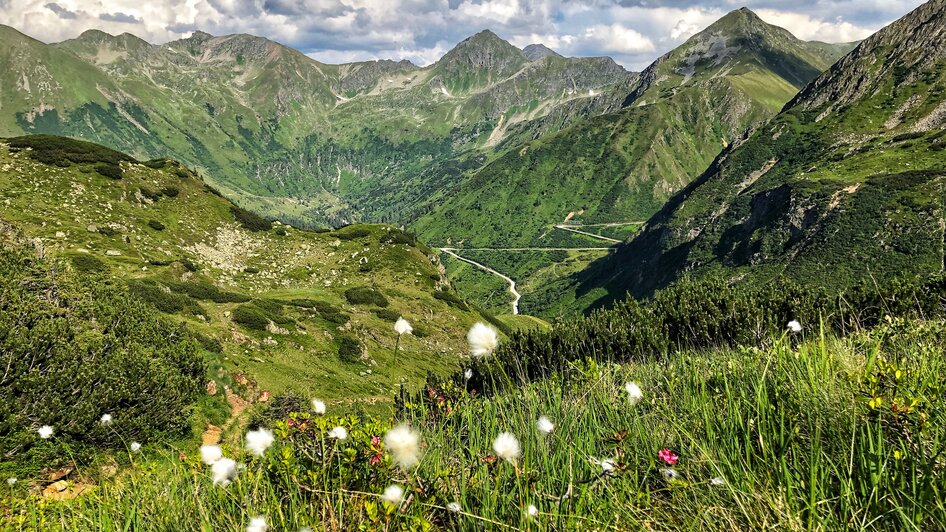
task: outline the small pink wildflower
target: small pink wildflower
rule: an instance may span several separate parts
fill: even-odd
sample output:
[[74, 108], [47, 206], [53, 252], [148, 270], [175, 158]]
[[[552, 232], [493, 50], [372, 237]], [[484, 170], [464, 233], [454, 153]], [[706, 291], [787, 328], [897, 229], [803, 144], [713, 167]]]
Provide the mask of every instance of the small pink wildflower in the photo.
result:
[[668, 465], [675, 465], [679, 459], [679, 456], [675, 454], [669, 449], [663, 449], [658, 452], [658, 456], [662, 461]]
[[379, 436], [376, 436], [372, 437], [371, 441], [374, 446], [379, 446], [381, 443], [381, 439]]

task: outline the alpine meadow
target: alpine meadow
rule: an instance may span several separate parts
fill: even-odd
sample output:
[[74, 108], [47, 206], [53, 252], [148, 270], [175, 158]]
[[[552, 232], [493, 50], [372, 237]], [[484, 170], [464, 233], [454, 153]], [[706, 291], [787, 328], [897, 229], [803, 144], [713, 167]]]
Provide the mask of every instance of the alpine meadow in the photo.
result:
[[0, 0], [0, 481], [0, 530], [37, 531], [756, 530], [946, 531], [946, 0], [747, 2], [741, 9], [727, 1], [633, 2], [613, 0], [284, 0], [250, 1]]

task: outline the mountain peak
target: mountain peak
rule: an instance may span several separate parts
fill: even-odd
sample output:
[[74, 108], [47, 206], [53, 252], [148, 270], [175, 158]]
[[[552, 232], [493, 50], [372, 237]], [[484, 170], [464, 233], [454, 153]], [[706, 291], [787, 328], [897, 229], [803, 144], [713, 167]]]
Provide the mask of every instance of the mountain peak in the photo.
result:
[[522, 49], [524, 54], [530, 61], [534, 61], [542, 59], [546, 57], [562, 57], [561, 55], [541, 43], [531, 44]]
[[463, 89], [469, 89], [471, 84], [477, 84], [488, 79], [495, 80], [506, 78], [518, 72], [529, 60], [522, 51], [489, 30], [484, 30], [459, 43], [435, 64], [435, 68], [448, 86], [463, 85]]

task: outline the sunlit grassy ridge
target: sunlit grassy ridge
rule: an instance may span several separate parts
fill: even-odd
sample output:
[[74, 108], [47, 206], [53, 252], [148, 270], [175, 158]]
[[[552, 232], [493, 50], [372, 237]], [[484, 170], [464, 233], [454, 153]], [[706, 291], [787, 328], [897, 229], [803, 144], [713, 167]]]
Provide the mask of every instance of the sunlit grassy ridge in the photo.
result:
[[[9, 524], [25, 528], [130, 528], [146, 530], [244, 529], [252, 516], [263, 516], [274, 529], [420, 529], [661, 529], [937, 529], [946, 523], [942, 475], [946, 422], [940, 378], [945, 362], [943, 324], [895, 320], [845, 339], [822, 336], [811, 326], [798, 336], [769, 337], [764, 348], [676, 352], [663, 360], [623, 366], [582, 363], [566, 381], [555, 376], [486, 401], [457, 388], [432, 389], [423, 401], [408, 402], [397, 419], [417, 428], [424, 441], [421, 463], [405, 472], [396, 468], [385, 445], [376, 443], [395, 422], [389, 420], [323, 417], [303, 412], [268, 421], [278, 440], [262, 459], [249, 458], [239, 445], [224, 446], [225, 453], [247, 463], [230, 487], [213, 486], [207, 468], [198, 462], [195, 448], [183, 448], [184, 459], [149, 449], [120, 459], [129, 465], [120, 482], [105, 481], [77, 501], [50, 504], [22, 498], [22, 487], [11, 488]], [[496, 458], [492, 442], [502, 430], [512, 432], [521, 443], [522, 455], [512, 463]], [[378, 498], [392, 482], [406, 487], [406, 501], [396, 507]], [[644, 399], [634, 405], [624, 387], [630, 380], [640, 384]], [[349, 439], [334, 441], [326, 435], [335, 424], [349, 427]], [[538, 432], [535, 420], [544, 414], [555, 424], [551, 434]], [[657, 456], [666, 448], [680, 458], [672, 467]], [[603, 460], [613, 460], [613, 471], [604, 472]], [[446, 509], [456, 501], [459, 513]]]

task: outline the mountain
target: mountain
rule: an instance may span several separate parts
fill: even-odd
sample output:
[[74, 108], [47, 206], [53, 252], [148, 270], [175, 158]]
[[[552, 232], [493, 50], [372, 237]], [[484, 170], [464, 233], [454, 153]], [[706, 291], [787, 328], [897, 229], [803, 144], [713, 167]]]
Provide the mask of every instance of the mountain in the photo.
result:
[[775, 119], [727, 148], [697, 180], [678, 194], [648, 221], [645, 229], [613, 255], [582, 276], [576, 292], [587, 302], [620, 299], [626, 293], [645, 295], [680, 278], [718, 273], [732, 279], [748, 279], [758, 283], [783, 275], [809, 285], [837, 289], [868, 279], [943, 271], [946, 238], [946, 167], [943, 156], [946, 136], [946, 0], [933, 0], [871, 37], [800, 92]]
[[[390, 394], [392, 384], [403, 376], [415, 384], [423, 381], [428, 371], [451, 371], [466, 350], [464, 339], [468, 326], [487, 317], [467, 305], [451, 291], [436, 254], [405, 233], [389, 226], [351, 226], [332, 232], [309, 232], [264, 220], [234, 206], [184, 165], [164, 159], [145, 161], [97, 145], [59, 137], [31, 136], [0, 140], [0, 233], [18, 231], [41, 255], [63, 259], [80, 273], [130, 285], [131, 291], [202, 335], [213, 353], [212, 364], [228, 374], [244, 373], [256, 381], [259, 390], [275, 392], [289, 388], [356, 402]], [[400, 340], [398, 359], [394, 361], [395, 333], [392, 324], [401, 315], [414, 324], [414, 336]]]
[[636, 77], [610, 60], [550, 56], [533, 62], [523, 52], [487, 30], [464, 40], [433, 65], [421, 69], [407, 61], [377, 61], [328, 66], [273, 41], [248, 35], [212, 36], [202, 32], [158, 47], [128, 34], [116, 36], [89, 30], [75, 39], [47, 46], [7, 27], [0, 32], [0, 83], [0, 135], [43, 133], [72, 136], [101, 143], [141, 158], [172, 157], [200, 170], [220, 191], [249, 208], [308, 225], [343, 224], [358, 220], [398, 220], [419, 201], [451, 181], [449, 177], [422, 183], [417, 176], [439, 162], [455, 158], [474, 161], [505, 137], [508, 127], [553, 113], [587, 97], [588, 91], [609, 92], [614, 101], [589, 113], [617, 105]]
[[560, 54], [542, 44], [531, 44], [522, 49], [523, 54], [531, 61], [535, 61], [547, 57], [562, 57]]

